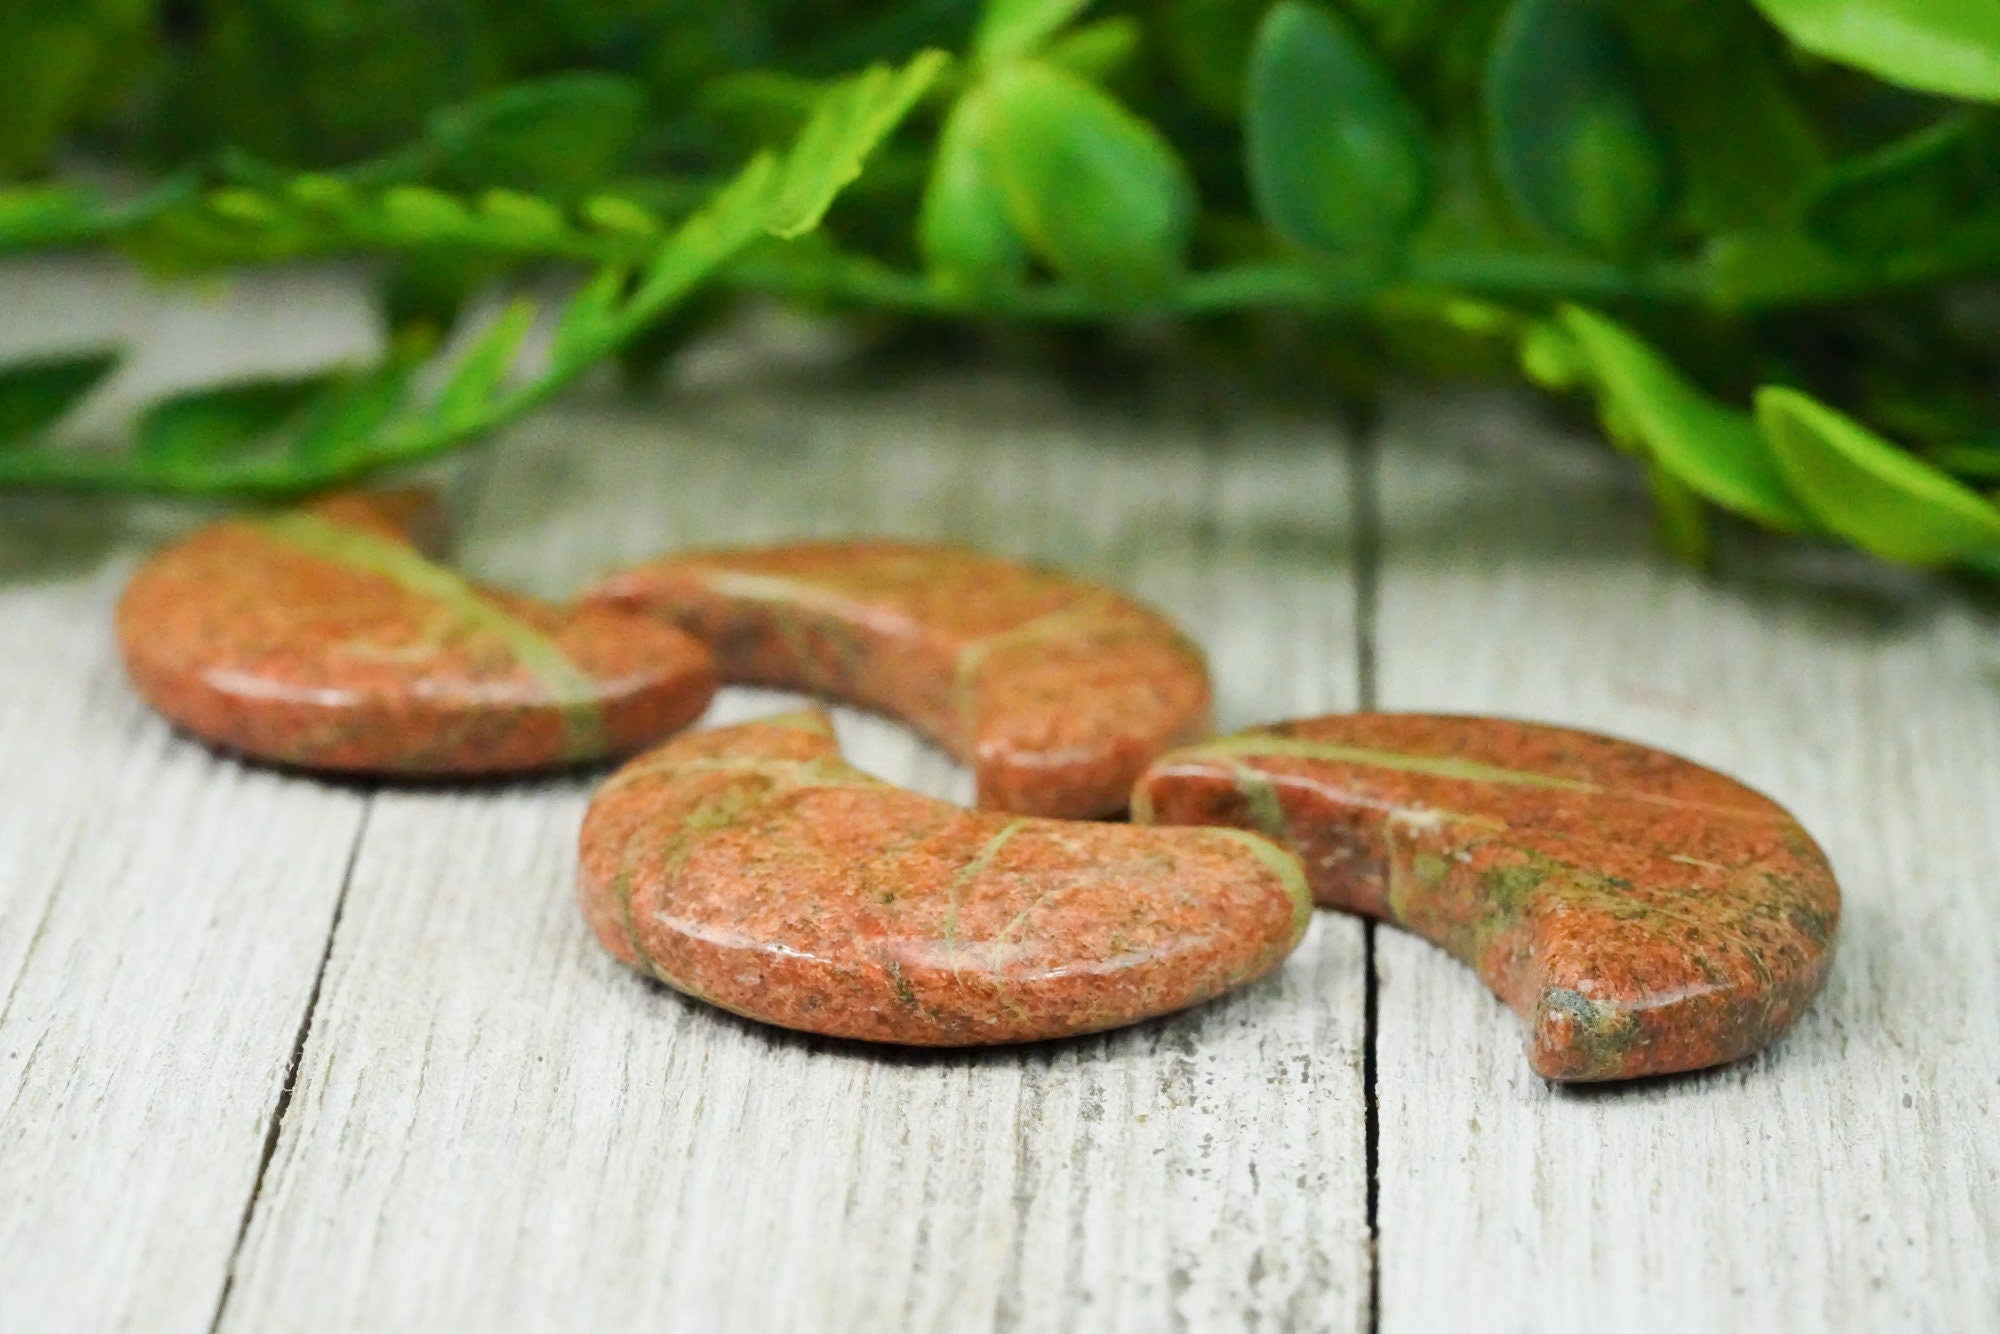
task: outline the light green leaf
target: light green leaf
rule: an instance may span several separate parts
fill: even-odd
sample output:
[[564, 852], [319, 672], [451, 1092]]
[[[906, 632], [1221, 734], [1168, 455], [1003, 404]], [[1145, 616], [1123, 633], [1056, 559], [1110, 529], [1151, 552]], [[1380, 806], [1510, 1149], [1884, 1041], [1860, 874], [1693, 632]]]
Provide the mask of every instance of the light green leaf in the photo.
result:
[[830, 89], [821, 99], [813, 115], [785, 157], [765, 227], [779, 237], [795, 237], [815, 227], [837, 194], [859, 175], [866, 157], [901, 121], [949, 61], [941, 51], [924, 51], [898, 69], [880, 64]]
[[9, 365], [0, 369], [0, 450], [23, 443], [62, 416], [102, 380], [118, 362], [116, 352], [94, 351]]
[[1711, 560], [1713, 547], [1701, 496], [1656, 460], [1647, 465], [1647, 478], [1654, 497], [1662, 541], [1672, 553], [1690, 565], [1704, 568]]
[[976, 87], [957, 102], [942, 128], [923, 202], [919, 222], [919, 241], [931, 269], [946, 286], [977, 292], [1008, 285], [1025, 274], [1027, 249], [1007, 216], [1007, 203], [994, 168], [985, 93]]
[[1089, 6], [1092, 0], [988, 0], [974, 40], [974, 52], [981, 61], [998, 62], [1026, 56]]
[[1767, 526], [1788, 531], [1813, 527], [1811, 514], [1793, 497], [1750, 413], [1721, 404], [1685, 378], [1651, 347], [1602, 314], [1575, 305], [1562, 310], [1560, 320], [1582, 354], [1600, 395], [1658, 466], [1713, 503]]
[[269, 439], [337, 381], [333, 375], [322, 373], [307, 376], [257, 379], [216, 386], [172, 397], [154, 404], [140, 418], [135, 429], [136, 448], [141, 458], [170, 463], [204, 461], [244, 452]]
[[1170, 145], [1153, 128], [1094, 87], [1064, 71], [1040, 62], [1025, 62], [997, 71], [989, 85], [994, 162], [1014, 225], [1049, 267], [1107, 301], [1138, 304], [1165, 293], [1185, 270], [1197, 203], [1191, 178]]
[[1888, 81], [1925, 92], [1985, 101], [2000, 100], [2000, 5], [1991, 0], [1753, 0], [1759, 10], [1797, 45], [1825, 58], [1864, 69]]
[[1773, 386], [1759, 390], [1756, 399], [1757, 420], [1790, 487], [1826, 527], [1885, 559], [1915, 565], [1941, 565], [2000, 544], [2000, 510], [1967, 487], [1832, 408], [1795, 389]]
[[517, 83], [476, 102], [441, 113], [433, 121], [428, 135], [437, 152], [439, 170], [446, 181], [461, 188], [493, 186], [562, 198], [573, 198], [625, 170], [645, 119], [645, 88], [631, 79], [609, 73], [577, 71]]
[[1323, 253], [1379, 255], [1402, 244], [1426, 207], [1431, 179], [1430, 147], [1420, 117], [1383, 68], [1346, 23], [1300, 0], [1287, 0], [1272, 9], [1259, 27], [1251, 59], [1245, 114], [1245, 153], [1252, 194], [1262, 218], [1294, 244]]
[[1484, 97], [1496, 168], [1511, 200], [1526, 221], [1549, 236], [1608, 255], [1623, 256], [1637, 249], [1666, 216], [1672, 202], [1674, 171], [1670, 156], [1638, 94], [1636, 73], [1624, 37], [1594, 0], [1516, 0], [1505, 16], [1488, 59]]
[[585, 283], [571, 300], [558, 320], [551, 338], [550, 363], [559, 367], [594, 359], [615, 337], [616, 319], [622, 297], [629, 282], [629, 273], [615, 267], [605, 267]]
[[465, 424], [479, 419], [504, 381], [524, 337], [534, 321], [535, 305], [526, 299], [517, 299], [483, 332], [459, 360], [450, 377], [433, 402], [429, 415], [438, 423]]
[[1089, 24], [1058, 37], [1049, 44], [1044, 53], [1047, 60], [1091, 82], [1101, 83], [1129, 64], [1144, 43], [1144, 29], [1137, 19], [1128, 15], [1118, 15]]

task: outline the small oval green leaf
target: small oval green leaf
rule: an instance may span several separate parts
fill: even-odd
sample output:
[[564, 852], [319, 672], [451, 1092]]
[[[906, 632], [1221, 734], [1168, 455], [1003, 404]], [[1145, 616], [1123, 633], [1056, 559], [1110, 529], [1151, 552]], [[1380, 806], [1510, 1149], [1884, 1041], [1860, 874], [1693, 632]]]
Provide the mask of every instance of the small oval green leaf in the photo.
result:
[[1185, 270], [1196, 208], [1195, 190], [1184, 164], [1157, 131], [1099, 90], [1064, 71], [1037, 61], [1008, 67], [995, 73], [989, 89], [994, 163], [1013, 224], [1050, 268], [1107, 301], [1140, 304], [1167, 291]]
[[2000, 544], [2000, 510], [1977, 493], [1836, 410], [1793, 388], [1772, 386], [1761, 389], [1756, 396], [1757, 420], [1790, 487], [1826, 527], [1885, 559], [1913, 565], [1941, 565]]
[[1674, 171], [1667, 149], [1639, 95], [1635, 68], [1622, 35], [1594, 0], [1515, 0], [1502, 22], [1488, 61], [1484, 94], [1496, 170], [1524, 220], [1551, 237], [1609, 255], [1631, 254], [1666, 216], [1673, 199]]
[[2000, 7], [1991, 0], [1753, 0], [1759, 10], [1796, 44], [1820, 56], [1869, 71], [1890, 82], [1926, 92], [1984, 101], [2000, 101]]
[[994, 169], [984, 92], [977, 87], [957, 102], [942, 128], [919, 218], [919, 241], [934, 275], [945, 287], [974, 292], [989, 291], [1019, 279], [1027, 265], [1027, 250], [1007, 215], [1007, 201]]
[[1428, 201], [1432, 170], [1429, 144], [1418, 113], [1348, 24], [1301, 0], [1286, 0], [1270, 11], [1259, 27], [1250, 64], [1245, 112], [1246, 158], [1252, 194], [1262, 218], [1294, 244], [1323, 253], [1379, 256], [1404, 242]]
[[1813, 528], [1812, 516], [1792, 495], [1750, 413], [1725, 406], [1690, 382], [1650, 346], [1601, 313], [1571, 305], [1561, 312], [1562, 325], [1583, 357], [1601, 398], [1658, 466], [1713, 503], [1769, 527], [1787, 531]]

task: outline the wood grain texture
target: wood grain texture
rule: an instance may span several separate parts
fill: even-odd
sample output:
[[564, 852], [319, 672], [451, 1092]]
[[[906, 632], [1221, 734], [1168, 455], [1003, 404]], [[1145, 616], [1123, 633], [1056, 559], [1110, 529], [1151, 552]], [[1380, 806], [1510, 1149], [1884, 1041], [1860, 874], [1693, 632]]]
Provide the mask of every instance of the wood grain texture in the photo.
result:
[[[1361, 1328], [1369, 1285], [1362, 1124], [1363, 957], [1357, 924], [1326, 919], [1277, 977], [1197, 1011], [1100, 1038], [978, 1053], [910, 1053], [804, 1038], [721, 1015], [627, 973], [588, 939], [573, 902], [574, 845], [587, 785], [576, 780], [489, 792], [385, 792], [370, 819], [292, 1104], [225, 1315], [224, 1328], [614, 1328], [663, 1322], [704, 1330]], [[467, 499], [468, 556], [482, 574], [558, 594], [598, 569], [679, 544], [854, 533], [956, 538], [1112, 579], [1187, 619], [1222, 669], [1225, 723], [1351, 702], [1355, 644], [1344, 453], [1338, 440], [1249, 414], [1205, 424], [1182, 390], [1071, 404], [1052, 383], [962, 372], [855, 388], [850, 370], [823, 377], [797, 354], [692, 365], [669, 412], [577, 405], [517, 432]], [[971, 795], [965, 773], [887, 721], [843, 711], [839, 725], [851, 757], [877, 774], [960, 801]], [[788, 697], [727, 690], [711, 722], [776, 711]]]
[[[7, 498], [0, 511], [0, 917], [0, 1328], [11, 1330], [202, 1329], [213, 1315], [363, 813], [357, 793], [241, 767], [173, 734], [129, 693], [111, 646], [111, 604], [148, 536], [146, 518], [122, 510]], [[251, 286], [173, 311], [115, 270], [37, 265], [0, 274], [0, 362], [30, 350], [131, 334], [140, 351], [100, 411], [115, 411], [117, 397], [180, 376], [270, 363], [254, 335], [270, 291]]]
[[1516, 1022], [1470, 973], [1421, 942], [1388, 930], [1378, 934], [1381, 1317], [1386, 1332], [1449, 1328], [1585, 1330], [1980, 1328], [2000, 1313], [2000, 867], [2000, 619], [1928, 579], [1885, 571], [1840, 553], [1727, 540], [1720, 577], [1709, 582], [1660, 560], [1630, 470], [1502, 400], [1404, 402], [1382, 441], [1383, 560], [1376, 642], [1382, 707], [1505, 713], [1591, 727], [1666, 747], [1733, 773], [1790, 805], [1826, 847], [1846, 892], [1842, 935], [1829, 986], [1805, 1021], [1765, 1054], [1713, 1072], [1599, 1089], [1558, 1089], [1528, 1073]]

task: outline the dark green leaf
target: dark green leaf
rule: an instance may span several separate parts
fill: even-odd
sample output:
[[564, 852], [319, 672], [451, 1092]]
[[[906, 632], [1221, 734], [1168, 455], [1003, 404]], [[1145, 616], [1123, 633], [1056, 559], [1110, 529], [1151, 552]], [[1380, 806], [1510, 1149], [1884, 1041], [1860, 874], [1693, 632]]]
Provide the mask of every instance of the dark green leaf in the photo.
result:
[[601, 72], [571, 72], [521, 83], [436, 117], [429, 132], [444, 180], [462, 188], [494, 186], [573, 199], [625, 169], [645, 119], [645, 89], [629, 78]]
[[1092, 0], [988, 0], [975, 40], [975, 52], [980, 59], [991, 62], [1010, 60], [1029, 54], [1088, 6]]
[[1251, 60], [1245, 114], [1245, 155], [1252, 194], [1265, 221], [1294, 244], [1323, 253], [1378, 256], [1403, 243], [1427, 203], [1431, 171], [1429, 145], [1420, 118], [1389, 76], [1345, 22], [1299, 0], [1287, 0], [1271, 10], [1259, 28]]
[[1639, 96], [1635, 69], [1622, 35], [1595, 0], [1514, 0], [1496, 38], [1486, 70], [1485, 102], [1496, 168], [1516, 208], [1531, 225], [1555, 238], [1608, 255], [1626, 255], [1638, 248], [1665, 217], [1672, 202], [1674, 166]]
[[1757, 419], [1792, 490], [1826, 527], [1887, 560], [1916, 565], [1941, 565], [2000, 545], [2000, 509], [1961, 483], [1810, 396], [1788, 387], [1765, 387], [1756, 396]]
[[365, 374], [337, 379], [303, 408], [293, 425], [291, 455], [302, 463], [336, 463], [376, 448], [386, 428], [404, 406], [418, 363], [406, 357], [395, 357]]
[[1859, 256], [1877, 256], [1936, 242], [1952, 228], [1984, 208], [1991, 210], [2000, 186], [2000, 155], [1987, 117], [1960, 111], [1877, 151], [1842, 163], [1828, 174], [1807, 207], [1806, 224], [1812, 235], [1844, 253]]
[[922, 206], [918, 237], [933, 272], [948, 286], [978, 293], [1018, 280], [1025, 271], [1028, 253], [1008, 217], [1006, 200], [994, 169], [985, 94], [977, 87], [959, 100], [942, 128]]
[[1109, 302], [1142, 302], [1165, 293], [1185, 270], [1196, 204], [1193, 182], [1171, 146], [1150, 126], [1097, 89], [1066, 72], [1043, 63], [1027, 62], [997, 71], [990, 85], [994, 162], [1014, 225], [1048, 266]]
[[173, 397], [154, 404], [140, 418], [135, 429], [135, 449], [143, 459], [165, 463], [203, 462], [243, 453], [268, 440], [335, 382], [333, 375], [317, 374], [299, 377], [258, 379], [217, 386]]
[[2000, 7], [1991, 0], [1753, 0], [1759, 10], [1793, 41], [1820, 56], [1864, 69], [1888, 81], [1927, 92], [1984, 101], [2000, 101]]
[[21, 444], [62, 416], [105, 377], [118, 361], [116, 352], [99, 351], [22, 363], [0, 368], [0, 449]]
[[1597, 312], [1571, 305], [1562, 311], [1562, 324], [1579, 349], [1601, 397], [1660, 468], [1713, 503], [1772, 528], [1794, 530], [1812, 527], [1812, 515], [1793, 497], [1750, 413], [1725, 406], [1688, 381], [1657, 352], [1615, 322]]
[[1181, 82], [1196, 101], [1211, 113], [1234, 119], [1242, 108], [1254, 30], [1267, 0], [1168, 0], [1160, 6], [1158, 23], [1166, 54]]

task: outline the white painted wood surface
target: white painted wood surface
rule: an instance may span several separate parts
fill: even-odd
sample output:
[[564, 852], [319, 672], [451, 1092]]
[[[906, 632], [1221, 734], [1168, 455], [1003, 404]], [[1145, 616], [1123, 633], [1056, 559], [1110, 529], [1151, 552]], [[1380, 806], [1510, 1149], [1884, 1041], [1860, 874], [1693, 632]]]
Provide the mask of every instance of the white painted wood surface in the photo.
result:
[[1631, 473], [1501, 402], [1407, 403], [1382, 442], [1383, 560], [1375, 645], [1385, 707], [1508, 713], [1594, 727], [1674, 749], [1739, 775], [1793, 807], [1830, 853], [1845, 894], [1839, 953], [1825, 992], [1801, 1024], [1770, 1051], [1722, 1070], [1590, 1091], [1555, 1089], [1527, 1072], [1516, 1021], [1459, 967], [1410, 937], [1380, 933], [1378, 1064], [1383, 1330], [1987, 1329], [2000, 1327], [2000, 616], [1934, 584], [1834, 555], [1731, 542], [1712, 582], [1661, 562]]
[[[1174, 375], [1083, 388], [1031, 372], [856, 365], [796, 329], [696, 351], [664, 402], [583, 395], [449, 474], [467, 562], [482, 575], [558, 595], [595, 570], [679, 543], [847, 532], [948, 535], [1120, 582], [1181, 616], [1212, 650], [1223, 726], [1355, 706], [1365, 676], [1382, 706], [1493, 710], [1600, 726], [1717, 762], [1793, 804], [1828, 846], [1849, 894], [1842, 953], [1821, 1006], [1773, 1052], [1723, 1071], [1613, 1090], [1556, 1091], [1527, 1074], [1515, 1021], [1463, 970], [1414, 940], [1376, 931], [1373, 1034], [1367, 931], [1326, 916], [1277, 978], [1194, 1014], [1076, 1043], [976, 1054], [905, 1054], [782, 1034], [711, 1012], [617, 968], [583, 932], [571, 896], [573, 841], [590, 780], [378, 790], [279, 776], [211, 757], [146, 715], [121, 682], [109, 641], [108, 606], [139, 551], [199, 514], [0, 497], [0, 1330], [893, 1329], [1975, 1328], [2000, 1317], [2000, 623], [1991, 605], [1847, 558], [1733, 544], [1715, 582], [1672, 569], [1655, 554], [1628, 474], [1507, 400], [1409, 394], [1356, 467], [1339, 433]], [[351, 284], [277, 275], [190, 303], [85, 268], [0, 269], [0, 356], [128, 329], [143, 353], [119, 389], [354, 353], [370, 337]], [[942, 795], [968, 796], [964, 772], [883, 720], [843, 712], [842, 737], [867, 768]], [[1379, 1274], [1369, 1236], [1371, 1127], [1379, 1123]], [[729, 691], [712, 718], [751, 717], [783, 697]]]

